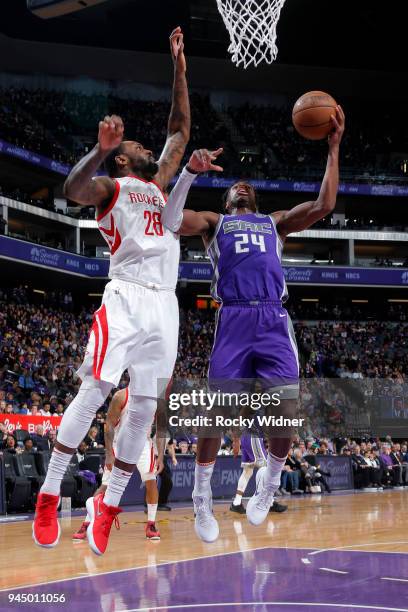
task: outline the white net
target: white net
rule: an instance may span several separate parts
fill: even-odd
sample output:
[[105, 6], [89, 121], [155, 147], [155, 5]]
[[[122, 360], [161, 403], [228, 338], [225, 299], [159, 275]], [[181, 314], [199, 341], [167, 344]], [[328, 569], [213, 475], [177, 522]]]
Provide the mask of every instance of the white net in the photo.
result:
[[277, 37], [276, 29], [281, 10], [286, 0], [217, 0], [218, 9], [228, 30], [231, 42], [228, 50], [231, 54], [233, 63], [246, 68], [251, 65], [256, 67], [260, 62], [264, 61], [270, 64], [276, 59], [277, 53], [276, 41]]

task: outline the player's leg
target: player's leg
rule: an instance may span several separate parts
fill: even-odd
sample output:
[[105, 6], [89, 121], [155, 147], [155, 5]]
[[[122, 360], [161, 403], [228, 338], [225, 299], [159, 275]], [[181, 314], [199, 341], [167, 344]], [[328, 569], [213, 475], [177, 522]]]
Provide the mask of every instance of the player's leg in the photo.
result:
[[245, 509], [242, 503], [242, 499], [245, 493], [245, 491], [254, 471], [254, 465], [243, 465], [242, 472], [238, 481], [236, 494], [232, 503], [230, 507], [230, 510], [237, 513], [243, 514], [245, 513]]
[[[157, 399], [153, 397], [148, 397], [129, 395], [127, 411], [116, 442], [115, 459], [106, 491], [104, 496], [97, 496], [87, 501], [87, 509], [91, 519], [87, 532], [89, 545], [95, 554], [102, 555], [106, 550], [110, 533], [110, 528], [117, 515], [121, 512], [119, 504], [124, 491], [130, 479], [143, 450], [156, 411]], [[109, 523], [109, 529], [104, 528], [105, 522]]]
[[[299, 389], [298, 385], [299, 367], [297, 348], [292, 325], [288, 314], [284, 308], [271, 306], [259, 309], [259, 336], [257, 340], [257, 352], [256, 367], [257, 377], [266, 383], [269, 393], [279, 393], [280, 403], [276, 408], [273, 403], [266, 409], [266, 413], [271, 416], [277, 413], [285, 419], [294, 419], [297, 411]], [[293, 431], [291, 427], [283, 428], [278, 432], [276, 428], [269, 428], [264, 431], [268, 442], [268, 450], [266, 467], [259, 470], [256, 477], [256, 490], [254, 495], [249, 501], [246, 508], [248, 520], [258, 526], [266, 517], [273, 502], [274, 496], [280, 485], [282, 471], [285, 464], [288, 453], [293, 441]]]
[[[177, 298], [173, 293], [156, 291], [128, 283], [125, 290], [128, 294], [129, 315], [133, 323], [135, 341], [133, 351], [130, 352], [128, 369], [130, 378], [128, 408], [123, 425], [120, 429], [116, 445], [116, 456], [107, 490], [103, 499], [95, 498], [93, 504], [91, 522], [87, 532], [89, 544], [94, 552], [99, 555], [105, 552], [108, 542], [110, 530], [104, 527], [106, 520], [111, 526], [115, 516], [121, 511], [118, 507], [120, 500], [143, 450], [157, 407], [157, 397], [165, 390], [172, 375], [177, 354], [178, 330], [179, 319]], [[139, 330], [143, 331], [143, 340], [139, 343]]]
[[62, 420], [54, 450], [52, 454], [46, 476], [37, 499], [36, 510], [33, 525], [33, 538], [36, 544], [46, 547], [53, 547], [59, 542], [60, 528], [57, 518], [57, 511], [61, 482], [73, 454], [81, 441], [85, 436], [97, 411], [104, 402], [112, 387], [112, 383], [96, 380], [88, 375], [83, 381], [77, 395], [66, 410]]
[[[249, 310], [234, 306], [228, 307], [223, 306], [217, 313], [215, 340], [209, 363], [209, 371], [208, 375], [210, 388], [219, 389], [226, 392], [232, 392], [237, 391], [237, 381], [243, 378], [251, 378], [250, 364], [248, 362], [248, 347], [251, 343], [251, 339], [245, 337], [246, 331], [251, 329], [246, 316]], [[200, 539], [209, 542], [216, 540], [219, 534], [219, 527], [212, 511], [212, 495], [210, 483], [221, 441], [221, 436], [214, 430], [211, 437], [199, 436], [197, 447], [197, 455], [195, 471], [195, 483], [193, 493], [193, 500], [195, 515], [195, 530]]]
[[139, 472], [141, 479], [145, 486], [146, 490], [147, 516], [147, 523], [145, 529], [146, 538], [153, 540], [160, 540], [160, 534], [155, 524], [158, 505], [158, 498], [159, 496], [156, 477], [156, 464], [153, 444], [150, 439], [146, 439], [144, 448], [141, 456], [137, 464], [137, 469]]
[[158, 490], [156, 476], [152, 474], [152, 477], [147, 479], [145, 483], [146, 489], [147, 515], [148, 520], [146, 526], [145, 532], [148, 539], [155, 540], [160, 540], [160, 534], [155, 524], [158, 505]]

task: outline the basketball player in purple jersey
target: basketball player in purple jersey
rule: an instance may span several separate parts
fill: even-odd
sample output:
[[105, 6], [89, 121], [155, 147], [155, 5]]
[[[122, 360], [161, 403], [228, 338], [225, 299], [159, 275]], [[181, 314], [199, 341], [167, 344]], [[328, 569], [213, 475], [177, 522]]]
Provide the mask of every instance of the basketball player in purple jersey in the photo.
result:
[[[329, 150], [326, 170], [317, 199], [300, 204], [289, 210], [263, 215], [258, 212], [256, 195], [252, 185], [241, 180], [230, 188], [225, 199], [224, 214], [183, 210], [189, 189], [197, 173], [221, 169], [213, 164], [219, 153], [202, 150], [194, 152], [171, 194], [161, 220], [168, 228], [185, 236], [201, 235], [214, 268], [212, 295], [221, 305], [218, 312], [215, 339], [209, 366], [209, 381], [237, 381], [241, 379], [258, 379], [271, 391], [279, 390], [281, 400], [278, 412], [287, 416], [294, 415], [299, 389], [298, 384], [299, 370], [297, 348], [291, 321], [283, 304], [287, 298], [287, 290], [281, 260], [284, 241], [290, 233], [305, 230], [332, 212], [335, 208], [339, 179], [339, 148], [345, 125], [345, 115], [339, 105], [332, 117], [333, 130], [328, 139]], [[198, 443], [193, 500], [196, 517], [195, 528], [197, 535], [208, 543], [217, 539], [219, 532], [218, 524], [212, 512], [212, 498], [210, 482], [220, 442], [218, 438], [200, 437]], [[272, 429], [265, 432], [268, 442], [267, 465], [257, 471], [256, 491], [247, 504], [246, 512], [248, 520], [255, 525], [261, 524], [267, 516], [280, 482], [281, 474], [292, 440], [291, 435], [277, 437]]]

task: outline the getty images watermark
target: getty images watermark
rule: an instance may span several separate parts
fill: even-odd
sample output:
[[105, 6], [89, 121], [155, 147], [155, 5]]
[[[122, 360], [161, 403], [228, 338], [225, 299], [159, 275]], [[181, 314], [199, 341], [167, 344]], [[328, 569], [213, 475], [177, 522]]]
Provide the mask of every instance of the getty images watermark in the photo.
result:
[[[301, 427], [304, 423], [304, 418], [288, 418], [281, 415], [277, 416], [261, 414], [257, 415], [250, 414], [261, 409], [280, 406], [282, 400], [280, 392], [269, 393], [265, 392], [260, 393], [248, 392], [233, 393], [218, 391], [213, 392], [202, 389], [194, 389], [188, 392], [170, 393], [168, 400], [168, 409], [174, 411], [195, 410], [205, 414], [187, 415], [173, 414], [168, 419], [170, 427], [235, 427], [251, 429], [255, 426], [262, 427]], [[232, 409], [236, 416], [213, 413], [224, 408]], [[211, 415], [204, 413], [213, 411]]]

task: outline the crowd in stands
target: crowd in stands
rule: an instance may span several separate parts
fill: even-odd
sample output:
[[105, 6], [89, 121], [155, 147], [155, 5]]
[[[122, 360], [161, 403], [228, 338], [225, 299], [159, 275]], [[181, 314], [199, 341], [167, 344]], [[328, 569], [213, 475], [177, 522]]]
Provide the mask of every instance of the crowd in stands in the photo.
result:
[[[355, 437], [349, 440], [341, 439], [344, 431], [360, 426], [368, 405], [382, 385], [386, 385], [388, 395], [396, 396], [395, 408], [400, 410], [397, 416], [405, 417], [405, 406], [398, 403], [408, 376], [408, 323], [402, 319], [402, 312], [396, 307], [396, 322], [376, 320], [349, 320], [347, 310], [312, 303], [314, 321], [307, 322], [299, 316], [302, 302], [297, 302], [290, 309], [295, 320], [295, 330], [301, 358], [302, 408], [305, 424], [290, 454], [282, 481], [282, 495], [287, 492], [312, 491], [315, 486], [329, 491], [323, 468], [319, 470], [319, 454], [348, 454], [352, 457], [356, 486], [364, 488], [407, 485], [408, 479], [408, 463], [407, 444]], [[23, 440], [19, 440], [0, 423], [0, 448], [15, 453], [51, 450], [55, 441], [54, 415], [61, 416], [78, 391], [79, 381], [75, 373], [81, 362], [92, 320], [92, 309], [75, 311], [71, 294], [67, 291], [53, 291], [34, 302], [29, 288], [20, 286], [13, 289], [0, 289], [0, 414], [43, 415], [50, 423], [50, 430], [45, 433], [41, 425]], [[196, 378], [205, 378], [214, 334], [214, 311], [181, 310], [180, 340], [174, 376], [188, 386]], [[107, 404], [98, 413], [85, 439], [76, 452], [79, 462], [90, 449], [103, 449], [104, 440], [103, 427]], [[196, 453], [196, 439], [182, 435], [174, 443], [175, 453]], [[219, 454], [232, 454], [232, 439], [226, 435]], [[345, 385], [359, 384], [350, 395]], [[128, 384], [125, 374], [120, 385]], [[325, 320], [321, 320], [325, 308]]]
[[[73, 164], [95, 143], [98, 121], [107, 114], [120, 114], [124, 120], [127, 137], [140, 140], [158, 156], [165, 140], [170, 101], [145, 101], [98, 94], [92, 95], [43, 89], [31, 90], [11, 87], [6, 89], [0, 87], [0, 137], [18, 146], [46, 155], [57, 161]], [[295, 179], [303, 173], [310, 178], [320, 178], [327, 149], [326, 144], [308, 141], [295, 134], [291, 121], [291, 108], [247, 104], [226, 109], [228, 128], [219, 112], [212, 106], [207, 96], [191, 93], [192, 125], [190, 148], [223, 146], [225, 150], [223, 164], [226, 176], [245, 175], [250, 178]], [[386, 180], [386, 175], [403, 176], [402, 159], [392, 153], [404, 151], [403, 133], [394, 118], [399, 114], [382, 114], [382, 130], [375, 129], [377, 117], [374, 108], [354, 108], [351, 101], [347, 129], [342, 150], [342, 168], [352, 170], [350, 181], [354, 175], [361, 181], [370, 181], [372, 176], [383, 175], [381, 180]], [[230, 133], [231, 119], [237, 128], [238, 136]]]

